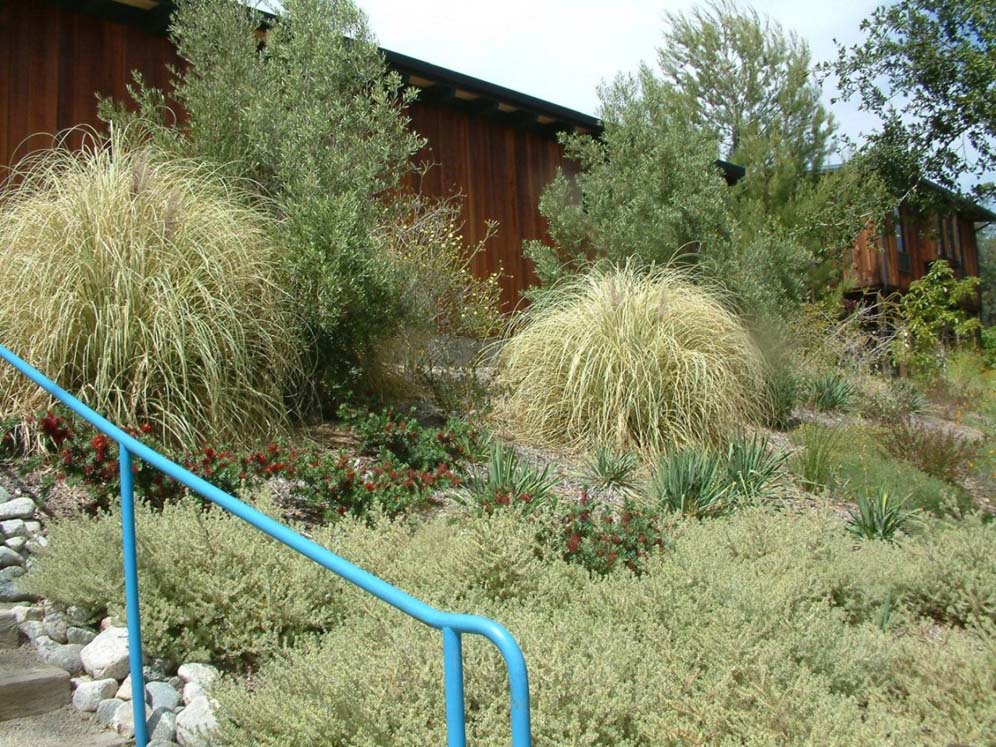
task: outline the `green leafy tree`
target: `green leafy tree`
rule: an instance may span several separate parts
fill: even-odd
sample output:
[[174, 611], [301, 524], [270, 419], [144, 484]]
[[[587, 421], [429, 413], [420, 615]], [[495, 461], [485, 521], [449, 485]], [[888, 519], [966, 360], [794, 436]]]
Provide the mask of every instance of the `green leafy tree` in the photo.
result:
[[580, 167], [576, 175], [558, 174], [541, 196], [540, 211], [547, 218], [554, 247], [531, 241], [526, 246], [543, 284], [549, 284], [568, 271], [576, 271], [592, 258], [601, 257], [617, 262], [633, 256], [647, 262], [667, 263], [678, 258], [689, 260], [730, 237], [729, 195], [727, 187], [715, 162], [715, 146], [708, 134], [692, 130], [669, 105], [651, 71], [645, 68], [636, 77], [622, 76], [599, 90], [604, 131], [600, 138], [576, 134], [561, 137], [566, 156]]
[[[967, 174], [982, 179], [992, 167], [996, 154], [996, 8], [991, 0], [903, 0], [876, 8], [860, 25], [866, 37], [858, 45], [838, 47], [838, 57], [831, 69], [839, 76], [842, 95], [847, 98], [857, 97], [863, 110], [879, 116], [884, 125], [868, 139], [867, 150], [878, 154], [894, 192], [900, 196], [914, 193], [921, 179], [928, 178], [953, 191], [961, 191], [960, 179]], [[996, 194], [996, 185], [987, 182], [974, 187], [977, 198]]]
[[988, 326], [996, 325], [996, 234], [990, 229], [978, 236], [979, 265], [981, 281], [980, 287], [982, 300], [980, 317], [983, 323]]
[[796, 35], [751, 9], [744, 9], [724, 0], [686, 13], [666, 13], [668, 29], [657, 52], [662, 82], [670, 105], [683, 112], [698, 127], [712, 134], [720, 142], [721, 156], [747, 168], [748, 176], [741, 187], [770, 209], [785, 205], [803, 182], [821, 169], [832, 148], [833, 119], [820, 100], [820, 87], [814, 79], [808, 45]]
[[924, 372], [932, 372], [942, 364], [945, 343], [963, 340], [977, 331], [980, 325], [978, 318], [971, 316], [963, 307], [963, 303], [974, 297], [981, 281], [976, 275], [958, 280], [948, 262], [941, 259], [932, 263], [927, 275], [911, 283], [908, 291], [899, 303], [906, 334], [900, 340], [895, 356], [900, 362], [908, 364]]
[[362, 364], [377, 342], [392, 332], [404, 314], [401, 283], [378, 230], [391, 206], [377, 197], [397, 187], [422, 141], [410, 131], [403, 110], [414, 94], [401, 88], [400, 76], [389, 71], [361, 12], [350, 0], [285, 0], [279, 16], [267, 18], [236, 0], [179, 0], [170, 32], [185, 65], [174, 71], [173, 96], [185, 113], [177, 123], [166, 108], [167, 96], [138, 82], [134, 96], [140, 107], [137, 116], [104, 101], [103, 114], [111, 122], [139, 118], [151, 136], [190, 155], [203, 158], [258, 185], [282, 219], [280, 239], [288, 249], [299, 312], [315, 344], [315, 369], [327, 390], [341, 387], [349, 371]]

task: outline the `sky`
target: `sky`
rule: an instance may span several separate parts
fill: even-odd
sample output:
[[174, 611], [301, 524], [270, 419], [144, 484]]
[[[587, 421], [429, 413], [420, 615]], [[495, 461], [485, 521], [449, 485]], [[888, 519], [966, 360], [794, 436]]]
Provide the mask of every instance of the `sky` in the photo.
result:
[[[424, 0], [416, 4], [406, 0], [359, 0], [382, 47], [590, 114], [597, 114], [597, 86], [619, 73], [636, 71], [641, 61], [652, 62], [665, 27], [665, 11], [685, 11], [696, 5], [695, 0], [510, 0]], [[815, 62], [835, 57], [834, 39], [848, 45], [860, 40], [859, 23], [880, 3], [869, 0], [754, 0], [750, 5], [808, 42]], [[829, 104], [836, 91], [833, 80], [824, 85], [824, 99], [836, 118], [840, 131], [856, 139], [874, 128], [876, 119], [859, 111], [853, 103]]]

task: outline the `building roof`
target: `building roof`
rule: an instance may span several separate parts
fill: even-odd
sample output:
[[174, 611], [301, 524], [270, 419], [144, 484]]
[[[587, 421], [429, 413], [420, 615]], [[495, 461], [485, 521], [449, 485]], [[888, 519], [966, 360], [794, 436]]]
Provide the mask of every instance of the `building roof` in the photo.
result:
[[[420, 100], [438, 103], [473, 112], [480, 116], [493, 117], [522, 128], [536, 130], [553, 136], [560, 131], [587, 133], [598, 137], [603, 131], [603, 122], [597, 117], [394, 51], [380, 48], [390, 67], [400, 74], [406, 84], [420, 89]], [[53, 4], [71, 10], [94, 14], [112, 21], [140, 27], [153, 34], [163, 35], [167, 33], [170, 15], [175, 8], [173, 0], [48, 0]], [[746, 168], [718, 159], [715, 163], [723, 173], [728, 184], [733, 185], [745, 176]]]

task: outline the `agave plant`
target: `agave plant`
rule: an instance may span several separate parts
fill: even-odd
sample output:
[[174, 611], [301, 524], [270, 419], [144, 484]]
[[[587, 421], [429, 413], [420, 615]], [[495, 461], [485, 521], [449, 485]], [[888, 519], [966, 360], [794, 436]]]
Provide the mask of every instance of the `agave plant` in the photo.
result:
[[651, 477], [648, 489], [651, 498], [666, 510], [694, 517], [713, 516], [727, 512], [733, 483], [728, 479], [727, 466], [719, 453], [694, 446], [687, 446], [661, 457]]
[[549, 466], [539, 470], [522, 462], [512, 448], [496, 441], [491, 448], [486, 471], [482, 474], [472, 474], [466, 481], [457, 498], [460, 502], [490, 513], [499, 507], [518, 507], [530, 512], [549, 500], [555, 481], [549, 474]]
[[905, 529], [917, 511], [904, 509], [905, 499], [897, 499], [887, 491], [883, 491], [876, 497], [871, 499], [863, 495], [858, 496], [856, 510], [852, 512], [848, 520], [848, 529], [857, 536], [866, 539], [877, 539], [890, 542], [895, 540], [897, 534]]
[[633, 475], [639, 464], [637, 456], [631, 452], [620, 452], [608, 447], [603, 446], [597, 448], [594, 455], [585, 467], [584, 480], [588, 487], [610, 490], [614, 489], [627, 494], [633, 493], [637, 487]]
[[854, 387], [849, 380], [835, 373], [828, 373], [820, 376], [810, 383], [810, 402], [817, 409], [821, 411], [836, 411], [845, 410], [851, 403], [855, 394]]
[[787, 459], [787, 455], [782, 452], [772, 449], [768, 438], [762, 435], [755, 435], [749, 438], [742, 435], [730, 441], [726, 453], [727, 474], [732, 485], [731, 490], [738, 497], [752, 499], [761, 497], [769, 486], [778, 478], [781, 469]]

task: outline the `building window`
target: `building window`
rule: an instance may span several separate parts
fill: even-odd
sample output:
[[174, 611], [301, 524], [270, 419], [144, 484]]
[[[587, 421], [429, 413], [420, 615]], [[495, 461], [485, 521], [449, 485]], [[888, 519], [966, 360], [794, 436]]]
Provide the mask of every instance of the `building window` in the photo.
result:
[[894, 211], [893, 219], [897, 251], [900, 255], [908, 253], [905, 238], [905, 231], [903, 226], [901, 213], [898, 207]]

